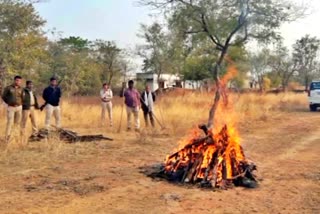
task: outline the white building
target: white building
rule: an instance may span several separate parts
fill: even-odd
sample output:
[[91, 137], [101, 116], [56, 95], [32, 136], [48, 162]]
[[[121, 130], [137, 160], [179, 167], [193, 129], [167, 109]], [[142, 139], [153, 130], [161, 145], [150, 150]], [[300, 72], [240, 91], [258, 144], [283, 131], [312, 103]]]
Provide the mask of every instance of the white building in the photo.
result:
[[187, 89], [197, 89], [201, 88], [204, 84], [204, 81], [189, 80], [185, 80], [183, 83], [183, 87]]
[[149, 85], [152, 91], [155, 91], [160, 88], [166, 89], [167, 88], [177, 87], [181, 87], [181, 79], [178, 75], [168, 74], [161, 74], [160, 77], [159, 81], [158, 79], [158, 75], [153, 73], [147, 72], [149, 73], [138, 73], [136, 74], [136, 78], [138, 81], [142, 81]]

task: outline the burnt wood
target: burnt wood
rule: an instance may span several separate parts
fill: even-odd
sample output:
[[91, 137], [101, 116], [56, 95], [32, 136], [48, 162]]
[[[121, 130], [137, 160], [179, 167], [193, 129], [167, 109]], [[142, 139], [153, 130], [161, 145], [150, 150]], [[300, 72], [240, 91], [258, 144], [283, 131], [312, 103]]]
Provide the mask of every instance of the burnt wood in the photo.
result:
[[40, 129], [38, 133], [29, 137], [29, 142], [33, 142], [40, 141], [44, 139], [48, 139], [49, 137], [58, 136], [58, 138], [62, 141], [69, 143], [84, 142], [92, 142], [108, 140], [109, 141], [113, 141], [113, 139], [102, 135], [77, 135], [79, 134], [73, 131], [60, 128], [56, 128], [54, 131], [50, 131], [50, 132], [45, 129]]

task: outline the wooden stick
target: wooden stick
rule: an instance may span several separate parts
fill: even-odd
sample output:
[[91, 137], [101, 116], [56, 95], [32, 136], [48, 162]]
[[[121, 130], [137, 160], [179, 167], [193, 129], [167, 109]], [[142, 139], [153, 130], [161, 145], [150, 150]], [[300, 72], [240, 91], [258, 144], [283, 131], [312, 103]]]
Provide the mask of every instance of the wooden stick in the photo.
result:
[[122, 125], [123, 114], [124, 104], [125, 106], [124, 102], [125, 101], [123, 101], [121, 109], [121, 113], [119, 126], [117, 132], [118, 133], [120, 133]]
[[184, 181], [186, 183], [187, 183], [191, 182], [195, 172], [198, 166], [200, 161], [199, 157], [198, 157], [193, 164], [192, 167]]
[[[194, 146], [201, 145], [199, 144], [206, 143], [204, 142], [212, 136], [210, 135], [208, 135], [202, 138], [193, 140], [193, 142], [189, 144], [188, 144], [182, 149], [169, 156], [169, 160], [170, 159], [178, 155], [181, 151], [185, 149], [189, 149]], [[209, 143], [208, 145], [215, 143], [213, 142], [214, 143]]]
[[217, 177], [218, 163], [216, 163], [214, 167], [212, 172], [213, 174], [211, 181], [211, 184], [214, 189], [216, 187]]
[[196, 172], [194, 176], [193, 177], [193, 182], [196, 182], [197, 179], [199, 174], [201, 171], [201, 167], [203, 160], [204, 156], [202, 154], [198, 160], [199, 160], [198, 166], [196, 168]]

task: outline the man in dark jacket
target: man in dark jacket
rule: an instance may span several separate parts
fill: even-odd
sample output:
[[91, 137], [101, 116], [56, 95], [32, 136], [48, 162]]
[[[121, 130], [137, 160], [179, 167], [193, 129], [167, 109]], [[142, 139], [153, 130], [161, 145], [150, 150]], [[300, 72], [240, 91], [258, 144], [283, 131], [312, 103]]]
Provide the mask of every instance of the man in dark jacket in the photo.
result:
[[7, 122], [5, 136], [7, 144], [8, 144], [11, 133], [13, 123], [15, 125], [19, 125], [21, 121], [22, 109], [23, 94], [23, 88], [21, 87], [22, 81], [22, 77], [17, 75], [14, 79], [14, 83], [13, 84], [6, 87], [3, 92], [2, 97], [3, 101], [7, 104]]
[[60, 87], [58, 87], [58, 83], [56, 78], [52, 77], [50, 80], [50, 84], [43, 92], [43, 98], [45, 101], [46, 116], [45, 121], [45, 126], [48, 131], [50, 127], [50, 125], [52, 114], [53, 114], [55, 118], [56, 126], [57, 127], [59, 128], [61, 126], [60, 111], [60, 105], [59, 107], [60, 101], [61, 95], [62, 95]]
[[148, 117], [149, 117], [152, 127], [156, 126], [155, 125], [154, 123], [153, 110], [155, 99], [156, 99], [155, 94], [150, 91], [150, 87], [147, 85], [144, 92], [142, 92], [141, 96], [142, 104], [142, 108], [144, 115], [145, 123], [148, 128], [149, 124]]
[[26, 87], [24, 90], [23, 108], [22, 115], [22, 120], [21, 127], [22, 135], [26, 134], [25, 133], [25, 130], [28, 119], [30, 117], [32, 125], [32, 133], [33, 135], [37, 133], [38, 131], [35, 113], [35, 111], [40, 108], [39, 107], [36, 95], [34, 93], [33, 88], [33, 84], [30, 80], [26, 82]]

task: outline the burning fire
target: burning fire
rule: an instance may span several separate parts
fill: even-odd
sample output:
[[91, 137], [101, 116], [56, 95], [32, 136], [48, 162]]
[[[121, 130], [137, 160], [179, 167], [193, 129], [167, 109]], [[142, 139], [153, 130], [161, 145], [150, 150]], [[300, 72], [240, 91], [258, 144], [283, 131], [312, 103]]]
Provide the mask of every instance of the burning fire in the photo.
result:
[[240, 139], [235, 129], [224, 126], [218, 134], [213, 134], [211, 130], [206, 130], [203, 126], [202, 128], [207, 135], [201, 137], [199, 132], [194, 132], [195, 136], [189, 139], [185, 145], [172, 155], [168, 156], [163, 169], [161, 173], [161, 177], [165, 177], [170, 181], [195, 184], [198, 183], [204, 187], [223, 188], [227, 188], [233, 185], [239, 186], [254, 187], [256, 186], [256, 181], [255, 176], [251, 173], [257, 168], [254, 164], [249, 162], [245, 157], [243, 150], [240, 144]]
[[[205, 125], [200, 126], [199, 129], [193, 130], [192, 136], [188, 139], [181, 141], [177, 152], [174, 153], [167, 157], [163, 166], [155, 173], [151, 173], [151, 177], [161, 177], [173, 182], [187, 183], [194, 184], [198, 184], [202, 187], [219, 188], [225, 189], [234, 186], [242, 186], [252, 188], [257, 187], [257, 181], [253, 172], [257, 167], [246, 158], [240, 143], [240, 138], [235, 128], [237, 113], [231, 110], [230, 105], [226, 91], [228, 81], [237, 75], [237, 70], [232, 60], [228, 59], [229, 64], [226, 75], [220, 80], [221, 94], [225, 102], [223, 106], [221, 102], [215, 116], [220, 120], [215, 122], [216, 125], [214, 130], [208, 130]], [[218, 128], [222, 124], [230, 124], [222, 127]], [[203, 135], [200, 129], [204, 131], [205, 135]]]

